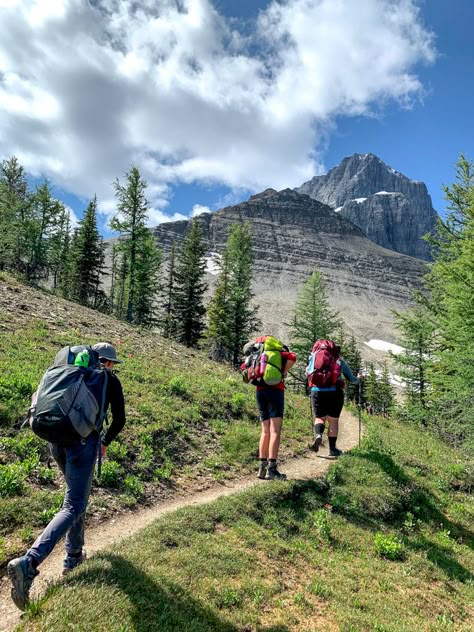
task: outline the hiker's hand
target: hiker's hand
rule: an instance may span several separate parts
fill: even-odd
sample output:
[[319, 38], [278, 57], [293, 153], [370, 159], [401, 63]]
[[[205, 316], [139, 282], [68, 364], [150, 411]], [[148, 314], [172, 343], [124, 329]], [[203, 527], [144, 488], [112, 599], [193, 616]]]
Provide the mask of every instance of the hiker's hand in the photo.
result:
[[103, 459], [106, 455], [107, 450], [107, 446], [105, 444], [101, 444], [101, 455]]

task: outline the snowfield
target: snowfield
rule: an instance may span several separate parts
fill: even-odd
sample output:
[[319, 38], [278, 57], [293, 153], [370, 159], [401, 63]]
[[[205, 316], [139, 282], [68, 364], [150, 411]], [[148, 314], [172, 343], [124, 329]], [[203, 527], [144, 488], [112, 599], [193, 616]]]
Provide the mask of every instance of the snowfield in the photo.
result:
[[381, 340], [376, 339], [372, 339], [367, 342], [363, 343], [372, 349], [387, 352], [391, 351], [393, 354], [397, 355], [403, 352], [405, 350], [401, 346]]

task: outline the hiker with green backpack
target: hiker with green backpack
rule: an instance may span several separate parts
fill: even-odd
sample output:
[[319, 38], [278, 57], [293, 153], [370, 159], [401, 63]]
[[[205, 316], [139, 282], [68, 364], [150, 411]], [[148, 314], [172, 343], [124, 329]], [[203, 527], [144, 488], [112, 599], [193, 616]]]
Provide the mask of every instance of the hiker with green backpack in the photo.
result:
[[257, 477], [266, 480], [286, 480], [286, 475], [278, 471], [277, 464], [284, 410], [284, 379], [288, 371], [296, 363], [296, 355], [289, 351], [288, 347], [272, 336], [261, 336], [245, 346], [244, 351], [246, 358], [241, 368], [244, 381], [256, 386], [256, 397], [262, 429], [259, 446], [259, 466]]
[[[7, 573], [12, 585], [11, 592], [12, 598], [17, 607], [24, 610], [29, 600], [29, 592], [34, 578], [39, 574], [38, 567], [51, 552], [59, 540], [65, 536], [66, 554], [63, 565], [63, 575], [67, 574], [85, 559], [84, 540], [84, 521], [96, 460], [105, 456], [106, 448], [125, 426], [124, 398], [121, 383], [113, 371], [116, 364], [121, 363], [112, 344], [101, 342], [92, 347], [80, 346], [63, 348], [56, 356], [52, 365], [45, 373], [34, 396], [28, 415], [28, 421], [34, 433], [49, 442], [51, 452], [66, 481], [66, 491], [62, 508], [54, 517], [24, 556], [10, 561], [7, 567]], [[102, 427], [109, 405], [112, 413], [112, 423], [101, 439]]]

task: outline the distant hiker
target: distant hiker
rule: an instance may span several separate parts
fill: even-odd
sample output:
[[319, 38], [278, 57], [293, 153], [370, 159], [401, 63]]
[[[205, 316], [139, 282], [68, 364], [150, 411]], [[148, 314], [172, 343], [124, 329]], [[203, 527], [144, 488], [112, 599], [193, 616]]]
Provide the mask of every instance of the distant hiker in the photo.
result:
[[340, 348], [331, 340], [319, 340], [314, 343], [313, 348], [306, 371], [310, 390], [311, 404], [314, 420], [314, 442], [311, 449], [317, 452], [321, 446], [326, 420], [328, 424], [329, 456], [334, 457], [340, 456], [341, 452], [336, 446], [338, 431], [339, 418], [344, 404], [344, 391], [345, 383], [342, 376], [354, 384], [359, 384], [359, 378], [354, 376], [347, 364], [340, 356]]
[[289, 351], [288, 347], [272, 336], [260, 336], [256, 341], [247, 345], [244, 349], [246, 360], [241, 366], [244, 381], [256, 386], [256, 396], [262, 428], [259, 446], [259, 457], [260, 463], [257, 475], [259, 479], [274, 480], [286, 480], [286, 475], [278, 472], [277, 463], [284, 410], [284, 379], [288, 371], [296, 363], [296, 355]]
[[[84, 540], [84, 520], [96, 461], [101, 443], [99, 458], [105, 456], [106, 448], [122, 429], [125, 423], [124, 397], [120, 381], [113, 373], [114, 366], [122, 361], [117, 359], [116, 352], [111, 344], [102, 342], [90, 347], [66, 347], [58, 353], [53, 364], [44, 375], [33, 398], [32, 407], [29, 412], [30, 424], [34, 432], [50, 442], [50, 450], [66, 480], [66, 491], [62, 507], [25, 555], [8, 562], [7, 573], [12, 584], [11, 597], [19, 609], [24, 610], [29, 598], [29, 592], [34, 578], [39, 574], [38, 567], [51, 552], [60, 539], [66, 535], [65, 547], [66, 551], [63, 566], [63, 575], [67, 574], [85, 559]], [[109, 404], [112, 412], [112, 422], [101, 441], [102, 426]]]

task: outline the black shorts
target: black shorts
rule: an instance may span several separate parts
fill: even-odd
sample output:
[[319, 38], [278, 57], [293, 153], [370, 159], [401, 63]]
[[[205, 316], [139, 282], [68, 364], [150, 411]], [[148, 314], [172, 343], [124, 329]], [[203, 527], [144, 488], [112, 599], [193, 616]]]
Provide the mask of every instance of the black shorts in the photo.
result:
[[256, 393], [257, 402], [260, 416], [260, 421], [264, 421], [273, 418], [283, 417], [284, 409], [284, 390], [277, 388], [265, 388], [267, 389], [257, 390]]
[[324, 418], [328, 416], [335, 418], [339, 418], [344, 404], [344, 393], [343, 389], [338, 389], [334, 391], [311, 391], [311, 405], [314, 418]]

